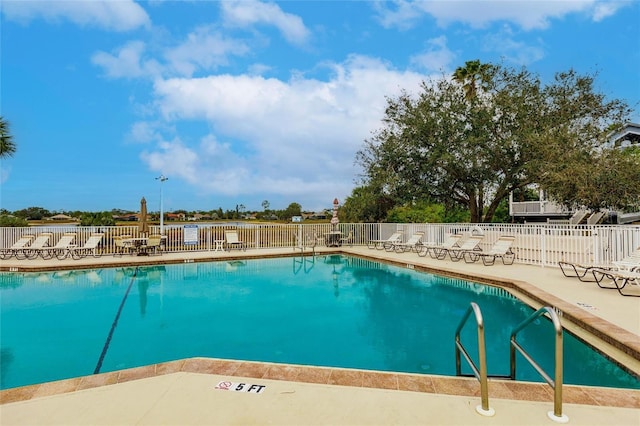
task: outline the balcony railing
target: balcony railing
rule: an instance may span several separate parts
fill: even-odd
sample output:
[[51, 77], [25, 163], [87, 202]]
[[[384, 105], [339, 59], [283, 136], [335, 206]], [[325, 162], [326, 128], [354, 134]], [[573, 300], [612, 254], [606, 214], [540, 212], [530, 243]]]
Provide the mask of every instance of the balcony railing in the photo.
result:
[[572, 212], [564, 206], [548, 201], [536, 201], [514, 202], [510, 202], [510, 215], [515, 216], [525, 216], [529, 215], [533, 216], [538, 215], [570, 215]]

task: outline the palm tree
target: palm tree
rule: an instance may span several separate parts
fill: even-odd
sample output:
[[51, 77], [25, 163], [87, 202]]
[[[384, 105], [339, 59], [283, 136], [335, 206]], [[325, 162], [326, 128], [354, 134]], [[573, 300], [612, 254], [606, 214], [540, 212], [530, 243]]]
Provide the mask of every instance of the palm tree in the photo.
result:
[[9, 131], [9, 123], [0, 115], [0, 158], [9, 157], [13, 155], [16, 151], [16, 147], [12, 137]]
[[465, 98], [469, 101], [474, 100], [477, 96], [478, 82], [485, 83], [489, 80], [488, 72], [492, 69], [490, 64], [483, 64], [478, 60], [474, 60], [472, 61], [466, 61], [464, 67], [459, 67], [454, 71], [453, 78], [454, 80], [463, 85], [465, 92]]

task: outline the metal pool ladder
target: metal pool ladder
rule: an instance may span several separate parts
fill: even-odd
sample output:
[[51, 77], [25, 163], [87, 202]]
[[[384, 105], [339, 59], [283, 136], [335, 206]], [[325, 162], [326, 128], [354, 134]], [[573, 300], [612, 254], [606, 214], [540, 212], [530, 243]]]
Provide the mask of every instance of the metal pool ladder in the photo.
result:
[[[486, 416], [491, 416], [495, 415], [495, 410], [489, 407], [488, 392], [488, 387], [484, 330], [484, 324], [481, 311], [479, 307], [476, 303], [472, 302], [470, 306], [465, 313], [456, 331], [455, 336], [456, 352], [455, 350], [456, 362], [456, 375], [461, 376], [461, 361], [460, 354], [462, 353], [472, 369], [476, 378], [480, 381], [481, 391], [481, 405], [476, 407], [476, 411], [480, 414]], [[479, 369], [475, 364], [461, 342], [460, 337], [460, 333], [467, 320], [473, 311], [477, 323], [478, 335], [478, 339]]]
[[[510, 380], [516, 380], [516, 349], [520, 352], [523, 356], [554, 390], [554, 410], [548, 412], [548, 417], [552, 420], [559, 423], [568, 423], [568, 417], [562, 414], [563, 351], [562, 327], [557, 312], [550, 307], [542, 307], [513, 329], [510, 339]], [[489, 407], [485, 341], [484, 334], [484, 324], [480, 308], [474, 301], [465, 313], [456, 331], [455, 337], [456, 349], [456, 375], [461, 376], [461, 361], [460, 354], [462, 353], [472, 369], [476, 378], [480, 381], [481, 389], [481, 404], [475, 408], [478, 413], [487, 416], [493, 416], [496, 412]], [[546, 315], [552, 320], [555, 334], [555, 376], [553, 380], [516, 340], [517, 334], [542, 315]], [[475, 364], [461, 342], [460, 333], [472, 312], [474, 313], [478, 330], [478, 343], [479, 369]]]

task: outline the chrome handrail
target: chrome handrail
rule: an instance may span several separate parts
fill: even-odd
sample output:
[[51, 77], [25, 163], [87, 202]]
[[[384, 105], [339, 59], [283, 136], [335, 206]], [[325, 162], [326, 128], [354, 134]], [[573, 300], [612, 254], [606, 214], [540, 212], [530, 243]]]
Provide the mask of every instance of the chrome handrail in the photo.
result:
[[[488, 390], [486, 355], [484, 331], [484, 324], [481, 311], [477, 303], [471, 302], [470, 306], [465, 313], [455, 333], [455, 343], [456, 347], [455, 351], [456, 361], [456, 375], [461, 375], [461, 359], [460, 354], [462, 353], [472, 369], [476, 378], [479, 380], [481, 389], [481, 405], [476, 407], [476, 411], [481, 414], [487, 416], [493, 416], [496, 412], [489, 407]], [[473, 312], [476, 320], [478, 332], [478, 340], [479, 370], [460, 341], [460, 333], [465, 324], [472, 312]]]
[[[515, 350], [517, 349], [524, 357], [554, 390], [554, 408], [553, 412], [547, 412], [550, 419], [557, 422], [564, 423], [568, 422], [568, 417], [562, 414], [562, 392], [563, 370], [563, 329], [559, 318], [555, 310], [550, 307], [542, 307], [514, 328], [511, 334], [510, 343], [510, 378], [515, 381], [516, 371], [516, 355]], [[546, 314], [551, 319], [555, 333], [555, 376], [553, 380], [528, 353], [524, 349], [516, 340], [517, 333], [523, 329], [536, 319]]]

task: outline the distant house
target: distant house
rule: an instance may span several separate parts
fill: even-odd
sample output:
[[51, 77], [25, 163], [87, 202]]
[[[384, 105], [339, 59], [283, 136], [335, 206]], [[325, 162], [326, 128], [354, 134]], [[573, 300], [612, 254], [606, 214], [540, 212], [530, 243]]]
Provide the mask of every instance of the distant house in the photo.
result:
[[322, 211], [313, 213], [312, 214], [310, 217], [310, 219], [322, 220], [327, 219], [328, 215], [326, 211]]
[[197, 213], [187, 219], [190, 221], [212, 220], [211, 216]]
[[631, 146], [640, 146], [640, 124], [634, 123], [627, 123], [620, 131], [612, 134], [608, 145], [611, 147], [615, 147], [624, 148]]
[[185, 214], [183, 213], [167, 213], [166, 216], [168, 220], [176, 220], [178, 221], [185, 220]]
[[73, 220], [73, 218], [67, 215], [63, 214], [58, 214], [48, 218], [48, 220], [59, 221], [69, 221]]
[[301, 222], [303, 221], [303, 217], [301, 216], [293, 216], [291, 219], [292, 222], [297, 223]]

